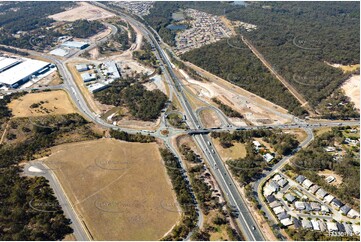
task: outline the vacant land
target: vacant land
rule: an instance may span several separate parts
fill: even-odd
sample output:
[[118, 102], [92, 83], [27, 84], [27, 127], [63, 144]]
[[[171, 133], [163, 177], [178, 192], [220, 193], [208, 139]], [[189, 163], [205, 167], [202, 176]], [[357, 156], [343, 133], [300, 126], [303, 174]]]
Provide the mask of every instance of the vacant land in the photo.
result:
[[172, 191], [170, 182], [166, 174], [165, 168], [162, 164], [161, 157], [156, 143], [141, 144], [124, 142], [111, 139], [103, 139], [99, 140], [74, 143], [57, 146], [52, 149], [52, 154], [45, 162], [50, 168], [54, 168], [54, 171], [76, 211], [84, 221], [94, 240], [159, 240], [179, 219], [178, 211], [175, 207], [176, 196]]
[[232, 147], [228, 148], [223, 148], [220, 144], [219, 139], [214, 139], [212, 138], [213, 143], [216, 149], [219, 153], [223, 161], [232, 160], [236, 159], [245, 158], [247, 153], [246, 150], [245, 145], [242, 143], [234, 142]]
[[354, 75], [343, 84], [342, 88], [345, 92], [346, 96], [348, 96], [353, 103], [355, 104], [355, 108], [359, 110], [360, 110], [360, 75]]
[[38, 93], [31, 93], [14, 100], [9, 104], [9, 108], [12, 110], [12, 114], [16, 117], [20, 117], [39, 116], [47, 115], [64, 114], [76, 113], [77, 111], [74, 106], [69, 99], [67, 94], [63, 91], [59, 90], [59, 91], [44, 92]]
[[52, 15], [49, 16], [49, 18], [52, 18], [57, 21], [73, 21], [81, 19], [86, 19], [90, 21], [95, 20], [107, 18], [115, 16], [115, 15], [101, 8], [97, 7], [85, 2], [81, 2], [78, 7], [59, 13]]
[[219, 127], [223, 124], [221, 122], [219, 119], [218, 115], [216, 114], [214, 110], [209, 109], [205, 109], [200, 112], [200, 115], [201, 121], [204, 126], [204, 128], [208, 128]]

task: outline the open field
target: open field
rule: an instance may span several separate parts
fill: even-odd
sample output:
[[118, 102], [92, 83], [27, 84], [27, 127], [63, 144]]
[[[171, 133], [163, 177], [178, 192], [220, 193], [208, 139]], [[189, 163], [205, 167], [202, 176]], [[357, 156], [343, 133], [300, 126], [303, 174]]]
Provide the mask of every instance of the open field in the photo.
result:
[[305, 131], [302, 129], [284, 129], [283, 132], [286, 133], [292, 134], [296, 136], [296, 139], [300, 142], [301, 142], [306, 139], [307, 135]]
[[52, 15], [51, 15], [47, 17], [52, 18], [57, 21], [73, 21], [81, 19], [94, 20], [102, 19], [111, 17], [115, 16], [115, 15], [101, 8], [97, 7], [85, 2], [80, 2], [78, 7], [59, 13]]
[[336, 180], [334, 182], [330, 183], [331, 185], [338, 186], [342, 184], [342, 177], [335, 172], [331, 170], [326, 170], [328, 169], [321, 171], [318, 172], [318, 175], [323, 176], [326, 178], [329, 176], [331, 176], [335, 177]]
[[224, 149], [220, 144], [219, 139], [213, 139], [212, 137], [212, 141], [216, 149], [219, 153], [223, 161], [226, 161], [232, 159], [237, 159], [246, 157], [247, 152], [246, 151], [245, 145], [242, 143], [234, 142], [232, 147]]
[[204, 128], [208, 128], [217, 127], [221, 126], [222, 124], [214, 110], [207, 109], [200, 111], [200, 117], [201, 121], [204, 126]]
[[355, 75], [349, 79], [342, 85], [342, 89], [345, 91], [346, 97], [347, 95], [354, 104], [355, 104], [355, 109], [356, 107], [359, 111], [360, 109], [360, 75]]
[[163, 237], [179, 219], [178, 210], [174, 207], [176, 198], [171, 188], [171, 184], [162, 163], [160, 154], [156, 143], [143, 144], [137, 143], [131, 143], [110, 139], [103, 139], [92, 141], [73, 143], [52, 147], [52, 154], [45, 162], [55, 173], [76, 211], [84, 221], [94, 240], [157, 240]]
[[[63, 91], [59, 90], [57, 91], [46, 92], [36, 93], [31, 93], [14, 100], [9, 104], [9, 107], [12, 111], [14, 117], [20, 117], [39, 116], [48, 115], [63, 114], [76, 113], [77, 111], [74, 106], [69, 99], [67, 94]], [[33, 109], [29, 106], [33, 106]], [[37, 105], [33, 105], [34, 104], [39, 104]]]

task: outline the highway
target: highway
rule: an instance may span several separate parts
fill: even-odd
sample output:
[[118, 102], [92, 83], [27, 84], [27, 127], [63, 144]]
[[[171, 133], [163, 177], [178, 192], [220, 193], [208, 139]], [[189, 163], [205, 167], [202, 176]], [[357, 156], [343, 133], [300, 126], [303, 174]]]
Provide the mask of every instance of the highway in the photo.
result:
[[[173, 65], [167, 57], [164, 50], [160, 46], [159, 42], [151, 31], [141, 23], [131, 17], [120, 12], [118, 14], [140, 30], [145, 38], [153, 45], [155, 46], [156, 56], [160, 62], [164, 73], [172, 93], [177, 97], [185, 113], [190, 130], [184, 132], [192, 136], [197, 144], [204, 153], [207, 162], [218, 183], [219, 183], [230, 205], [238, 210], [239, 214], [237, 222], [246, 240], [259, 241], [264, 240], [262, 233], [234, 183], [232, 178], [214, 147], [207, 134], [211, 132], [257, 129], [264, 128], [279, 128], [283, 129], [294, 128], [302, 128], [309, 131], [314, 128], [324, 126], [331, 127], [349, 125], [359, 125], [359, 121], [335, 122], [328, 122], [308, 123], [302, 120], [295, 119], [297, 123], [281, 125], [253, 126], [234, 126], [226, 125], [227, 119], [222, 117], [224, 127], [217, 129], [204, 129], [196, 113], [192, 108], [185, 94], [187, 91], [175, 74], [172, 67]], [[60, 74], [63, 78], [64, 82], [61, 86], [56, 86], [67, 91], [70, 97], [83, 115], [93, 122], [105, 128], [110, 128], [125, 131], [129, 133], [139, 133], [148, 134], [147, 132], [136, 130], [126, 129], [110, 124], [103, 120], [89, 108], [85, 99], [76, 84], [70, 72], [64, 63], [53, 56], [39, 53], [32, 51], [26, 51], [34, 55], [42, 57], [57, 65]], [[78, 217], [72, 213], [72, 209], [68, 207], [63, 211], [67, 210], [66, 213], [73, 221], [75, 234], [78, 240], [84, 240], [86, 233]], [[168, 147], [179, 159], [184, 170], [184, 164], [174, 148], [169, 141], [169, 137], [165, 138], [157, 132], [150, 135], [163, 139]], [[273, 167], [271, 171], [264, 175], [268, 176], [279, 169], [282, 165], [286, 164], [290, 157], [285, 157]], [[61, 193], [56, 182], [51, 182], [53, 189], [56, 190], [56, 194]], [[308, 138], [300, 146], [306, 145], [314, 138], [308, 132]], [[108, 9], [105, 5], [95, 2], [92, 4]], [[203, 218], [200, 213], [198, 224], [200, 226], [203, 222]], [[264, 179], [261, 179], [255, 185], [256, 190]], [[50, 180], [55, 181], [52, 174], [45, 177]], [[60, 196], [59, 202], [66, 202], [65, 198]], [[50, 90], [50, 87], [45, 88]]]

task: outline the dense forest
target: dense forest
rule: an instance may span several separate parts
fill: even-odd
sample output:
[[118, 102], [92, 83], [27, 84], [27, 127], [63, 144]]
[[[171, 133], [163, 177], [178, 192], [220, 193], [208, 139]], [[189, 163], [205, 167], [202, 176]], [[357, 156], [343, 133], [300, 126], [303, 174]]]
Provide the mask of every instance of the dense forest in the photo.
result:
[[95, 97], [101, 102], [108, 105], [121, 106], [123, 105], [128, 108], [131, 115], [136, 118], [146, 121], [154, 120], [159, 116], [161, 111], [165, 106], [168, 99], [166, 95], [159, 90], [147, 91], [143, 85], [136, 83], [134, 78], [129, 78], [116, 81], [118, 85], [114, 85], [107, 89], [99, 92], [95, 94]]
[[[337, 144], [343, 146], [345, 138], [343, 132], [350, 127], [341, 127], [339, 128], [332, 128], [332, 131], [323, 134], [315, 138], [311, 145], [297, 153], [295, 157], [292, 161], [292, 166], [288, 167], [296, 172], [304, 175], [314, 182], [320, 185], [327, 191], [339, 198], [344, 202], [348, 203], [354, 207], [359, 208], [359, 203], [356, 199], [360, 198], [360, 171], [359, 148], [356, 146], [347, 148], [345, 153], [341, 159], [334, 159], [333, 155], [325, 151], [325, 148], [329, 146], [334, 146]], [[334, 171], [342, 177], [342, 183], [338, 188], [326, 182], [317, 172], [326, 169]]]
[[142, 135], [141, 133], [133, 134], [128, 133], [124, 131], [122, 131], [112, 130], [114, 129], [110, 130], [110, 134], [113, 138], [129, 142], [135, 142], [146, 143], [155, 142], [155, 137], [148, 135]]
[[[44, 117], [40, 118], [36, 121], [29, 122], [28, 118], [12, 119], [9, 126], [9, 133], [14, 132], [18, 133], [22, 138], [15, 143], [0, 145], [0, 187], [1, 191], [0, 198], [0, 240], [62, 240], [68, 234], [74, 232], [70, 226], [71, 221], [64, 216], [63, 212], [48, 183], [44, 178], [31, 178], [20, 175], [21, 169], [18, 165], [20, 162], [34, 159], [34, 155], [45, 150], [47, 148], [59, 143], [64, 135], [68, 135], [73, 132], [84, 139], [92, 139], [100, 137], [92, 132], [87, 121], [77, 114], [71, 114], [62, 116]], [[43, 204], [45, 210], [48, 209], [55, 212], [45, 212], [32, 208], [34, 203], [39, 204]], [[3, 103], [0, 102], [2, 115], [9, 115], [8, 111], [3, 108]]]
[[140, 50], [136, 51], [135, 50], [132, 54], [134, 59], [138, 61], [147, 66], [156, 67], [157, 67], [157, 59], [155, 55], [152, 50], [152, 48], [149, 42], [145, 40], [144, 39]]
[[[257, 30], [251, 31], [238, 30], [240, 34], [244, 35], [264, 56], [282, 76], [286, 78], [309, 102], [315, 109], [323, 99], [331, 95], [350, 74], [330, 66], [326, 62], [346, 65], [359, 63], [360, 53], [359, 48], [360, 42], [359, 5], [355, 2], [253, 2], [245, 6], [241, 5], [223, 6], [223, 13], [231, 20], [238, 20], [257, 25]], [[243, 82], [242, 77], [253, 73], [246, 72], [243, 59], [234, 55], [229, 58], [230, 48], [223, 44], [218, 43], [185, 53], [184, 58], [224, 78], [230, 72], [237, 82]], [[264, 93], [269, 89], [269, 85], [257, 85], [261, 90], [256, 93], [292, 111], [292, 107], [288, 107], [274, 100], [275, 98]], [[230, 40], [231, 45], [238, 47], [231, 49], [241, 55], [237, 48], [243, 50], [244, 46], [239, 36]], [[205, 8], [204, 11], [218, 14], [213, 8]], [[243, 66], [236, 72], [232, 72], [233, 66]], [[228, 69], [225, 64], [217, 67], [224, 62], [232, 67]], [[253, 91], [247, 82], [245, 88]], [[280, 91], [274, 89], [275, 93], [281, 95]], [[218, 2], [219, 8], [223, 5]]]
[[77, 20], [72, 23], [72, 27], [70, 31], [70, 33], [73, 37], [80, 38], [87, 38], [92, 36], [105, 29], [105, 27], [101, 22], [97, 21], [89, 21], [85, 19], [80, 19], [82, 20]]
[[241, 44], [244, 48], [234, 48], [229, 44], [227, 40], [223, 40], [216, 43], [199, 48], [188, 52], [182, 55], [182, 59], [193, 63], [216, 75], [245, 89], [269, 100], [289, 110], [296, 115], [300, 115], [304, 114], [304, 110], [300, 106], [298, 102], [291, 94], [262, 64], [245, 45]]

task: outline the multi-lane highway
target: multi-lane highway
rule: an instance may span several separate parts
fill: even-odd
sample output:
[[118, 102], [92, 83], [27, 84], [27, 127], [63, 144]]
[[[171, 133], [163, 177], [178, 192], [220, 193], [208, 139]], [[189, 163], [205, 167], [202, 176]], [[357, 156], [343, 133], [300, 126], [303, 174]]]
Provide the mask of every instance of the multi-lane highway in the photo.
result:
[[[337, 122], [327, 122], [309, 123], [295, 118], [296, 122], [292, 124], [284, 125], [250, 126], [244, 126], [238, 127], [227, 125], [227, 117], [222, 115], [223, 127], [218, 129], [204, 129], [195, 110], [193, 110], [185, 94], [187, 91], [175, 74], [173, 69], [173, 65], [167, 57], [165, 52], [161, 47], [159, 43], [160, 39], [154, 37], [154, 33], [143, 24], [131, 17], [121, 12], [117, 12], [120, 16], [139, 29], [144, 37], [155, 47], [155, 53], [161, 65], [172, 94], [177, 97], [185, 113], [190, 130], [183, 132], [192, 135], [195, 141], [204, 153], [207, 162], [211, 170], [219, 184], [230, 205], [238, 211], [239, 215], [237, 219], [238, 224], [246, 240], [264, 240], [264, 237], [243, 199], [232, 178], [218, 154], [207, 134], [214, 131], [228, 131], [252, 129], [267, 128], [279, 128], [283, 129], [294, 128], [302, 128], [307, 130], [309, 136], [307, 140], [301, 144], [301, 147], [312, 140], [310, 129], [322, 126], [359, 125], [359, 121]], [[120, 129], [130, 133], [139, 133], [139, 130], [124, 129], [114, 125], [110, 124], [103, 120], [89, 108], [86, 101], [72, 76], [64, 62], [52, 56], [31, 51], [32, 55], [37, 55], [47, 59], [56, 65], [65, 83], [57, 87], [66, 90], [71, 98], [82, 114], [90, 120], [106, 128]], [[181, 160], [175, 149], [169, 141], [169, 137], [166, 138], [160, 134], [159, 131], [150, 134], [164, 140], [167, 145], [177, 156]], [[86, 233], [81, 226], [76, 225], [74, 229], [77, 239], [83, 240]], [[290, 159], [287, 156], [275, 165], [270, 172], [266, 174], [266, 177], [276, 171]], [[98, 6], [110, 10], [104, 4], [93, 2]], [[200, 213], [198, 224], [201, 227], [203, 219]], [[263, 180], [259, 180], [255, 185], [256, 190]], [[176, 131], [177, 135], [182, 132]], [[146, 132], [140, 132], [144, 134], [149, 134]], [[66, 213], [71, 214], [71, 212]]]

